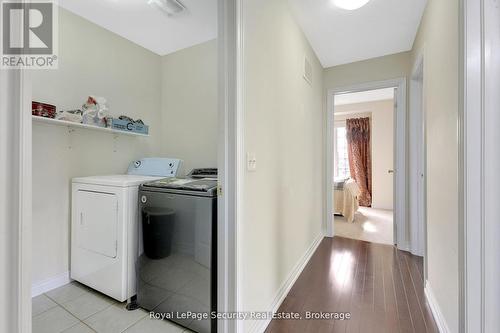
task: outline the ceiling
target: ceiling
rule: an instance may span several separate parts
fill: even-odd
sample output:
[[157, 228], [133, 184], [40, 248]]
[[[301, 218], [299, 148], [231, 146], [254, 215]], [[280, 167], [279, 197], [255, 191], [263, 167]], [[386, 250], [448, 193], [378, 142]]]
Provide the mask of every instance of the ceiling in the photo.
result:
[[343, 10], [334, 6], [332, 0], [289, 0], [293, 8], [296, 18], [324, 68], [411, 50], [427, 0], [372, 0], [366, 5], [357, 10], [351, 11]]
[[335, 105], [343, 105], [359, 103], [376, 101], [392, 99], [394, 98], [394, 88], [383, 88], [385, 89], [380, 89], [364, 91], [360, 92], [335, 95], [334, 101]]
[[147, 0], [59, 0], [60, 6], [141, 46], [160, 55], [164, 55], [216, 38], [217, 34], [217, 0], [180, 0], [189, 11], [177, 17], [169, 17], [158, 9], [147, 4]]

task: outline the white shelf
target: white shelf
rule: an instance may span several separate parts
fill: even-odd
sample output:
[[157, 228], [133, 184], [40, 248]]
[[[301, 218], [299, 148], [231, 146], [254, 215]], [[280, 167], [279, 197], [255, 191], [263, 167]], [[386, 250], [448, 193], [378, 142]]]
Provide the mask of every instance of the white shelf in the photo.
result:
[[100, 127], [92, 125], [85, 124], [49, 118], [37, 116], [32, 116], [33, 121], [36, 122], [54, 125], [59, 126], [64, 126], [70, 128], [81, 128], [111, 133], [114, 134], [121, 135], [138, 136], [147, 137], [150, 135], [139, 133], [123, 131], [109, 128]]

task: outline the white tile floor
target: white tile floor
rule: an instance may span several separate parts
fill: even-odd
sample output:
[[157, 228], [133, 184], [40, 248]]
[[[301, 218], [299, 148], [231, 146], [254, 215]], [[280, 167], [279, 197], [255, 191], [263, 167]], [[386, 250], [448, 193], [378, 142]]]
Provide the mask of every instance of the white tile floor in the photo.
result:
[[151, 333], [180, 333], [189, 331], [173, 323], [149, 318], [149, 313], [141, 309], [131, 311], [125, 310], [125, 303], [119, 303], [112, 299], [75, 282], [69, 284], [36, 297], [32, 301], [33, 325], [33, 333]]
[[369, 242], [393, 245], [393, 211], [363, 207], [359, 207], [359, 208], [355, 215], [354, 220], [352, 223], [346, 221], [345, 217], [339, 216], [334, 216], [335, 231], [335, 235], [343, 237], [367, 241]]

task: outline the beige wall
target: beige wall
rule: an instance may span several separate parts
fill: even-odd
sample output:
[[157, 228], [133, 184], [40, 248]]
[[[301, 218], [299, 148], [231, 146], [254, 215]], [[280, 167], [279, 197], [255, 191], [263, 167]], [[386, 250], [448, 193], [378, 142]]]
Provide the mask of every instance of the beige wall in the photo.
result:
[[[321, 235], [323, 216], [324, 159], [323, 144], [323, 109], [322, 67], [292, 15], [286, 0], [244, 0], [243, 4], [244, 54], [244, 152], [255, 153], [257, 160], [257, 171], [244, 173], [242, 206], [243, 221], [238, 228], [241, 238], [241, 294], [242, 310], [269, 310], [293, 269], [316, 239]], [[311, 85], [302, 78], [305, 55], [311, 61], [313, 69], [313, 81]], [[244, 321], [245, 332], [250, 331], [250, 327], [263, 323]]]
[[424, 108], [426, 116], [427, 164], [427, 229], [428, 279], [440, 308], [451, 332], [459, 332], [459, 314], [458, 233], [458, 111], [459, 88], [458, 84], [459, 62], [459, 3], [454, 0], [429, 1], [417, 35], [412, 54], [412, 63], [423, 51], [424, 61]]
[[161, 57], [154, 54], [67, 11], [59, 9], [60, 57], [59, 70], [33, 71], [33, 99], [53, 104], [62, 109], [75, 109], [80, 107], [90, 93], [108, 98], [110, 110], [113, 115], [125, 114], [141, 119], [151, 126], [151, 136], [147, 138], [120, 136], [115, 140], [111, 134], [82, 129], [78, 129], [70, 135], [65, 127], [34, 123], [33, 129], [33, 282], [36, 283], [69, 271], [70, 181], [72, 177], [99, 174], [124, 173], [130, 161], [141, 157], [155, 155], [160, 141], [161, 77], [160, 73]]
[[380, 57], [348, 64], [331, 67], [324, 70], [324, 86], [325, 90], [349, 86], [356, 84], [369, 82], [380, 81], [402, 77], [406, 77], [410, 70], [410, 66], [411, 56], [410, 51], [396, 54]]
[[165, 156], [174, 156], [184, 161], [183, 170], [187, 172], [196, 167], [217, 167], [217, 137], [218, 133], [217, 112], [217, 44], [215, 39], [162, 57], [162, 119], [163, 143], [161, 151]]
[[334, 106], [336, 111], [342, 113], [348, 112], [350, 115], [335, 114], [335, 121], [356, 117], [363, 117], [366, 112], [368, 112], [371, 122], [372, 174], [372, 208], [393, 210], [393, 174], [388, 173], [388, 169], [394, 169], [393, 161], [394, 153], [394, 103], [392, 99], [390, 100], [377, 101]]

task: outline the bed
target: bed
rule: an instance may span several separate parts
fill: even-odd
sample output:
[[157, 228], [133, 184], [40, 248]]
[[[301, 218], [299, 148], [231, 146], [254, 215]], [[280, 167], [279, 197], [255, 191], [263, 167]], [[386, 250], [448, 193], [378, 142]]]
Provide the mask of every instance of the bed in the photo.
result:
[[358, 197], [360, 193], [359, 187], [353, 179], [334, 181], [333, 206], [335, 215], [341, 215], [345, 217], [348, 222], [353, 222], [355, 213], [359, 207], [358, 201]]

